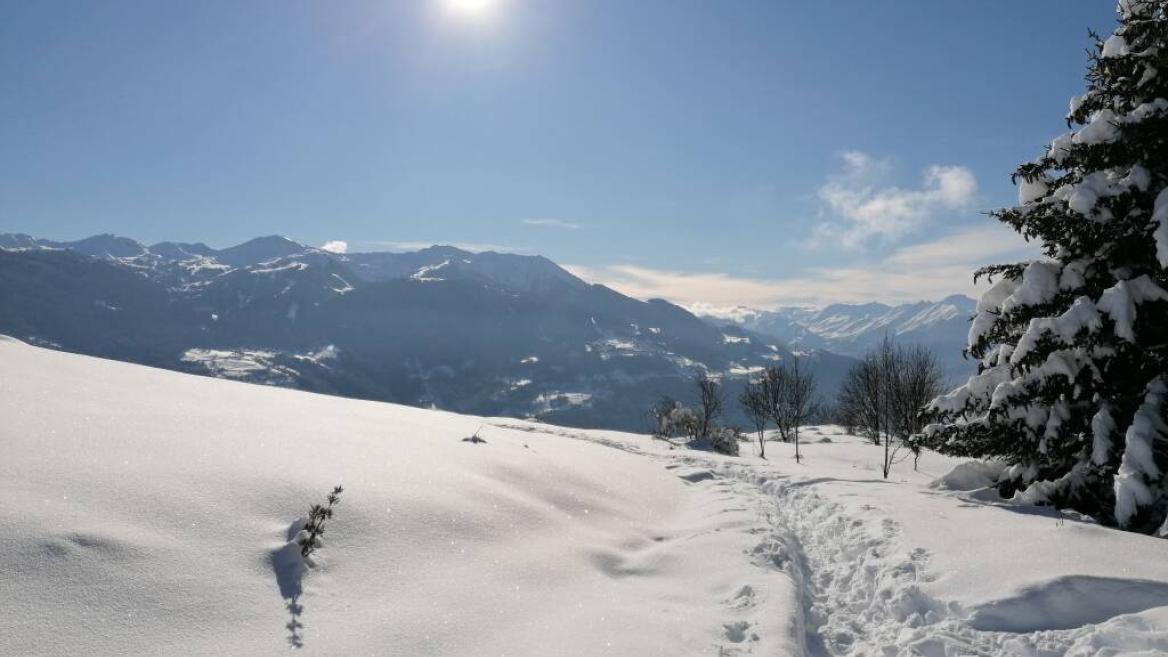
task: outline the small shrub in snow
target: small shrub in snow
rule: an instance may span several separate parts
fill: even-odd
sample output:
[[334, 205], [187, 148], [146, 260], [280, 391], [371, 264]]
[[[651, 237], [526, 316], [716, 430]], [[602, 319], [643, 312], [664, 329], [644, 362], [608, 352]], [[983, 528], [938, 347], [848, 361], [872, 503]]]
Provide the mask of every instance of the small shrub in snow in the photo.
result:
[[339, 503], [339, 497], [344, 489], [338, 484], [327, 497], [325, 505], [316, 504], [311, 507], [307, 522], [303, 529], [307, 533], [301, 540], [301, 557], [308, 558], [319, 545], [319, 537], [324, 534], [326, 520], [331, 519], [335, 505]]
[[664, 396], [659, 403], [650, 411], [653, 423], [652, 434], [655, 438], [668, 440], [679, 437], [691, 441], [701, 438], [702, 424], [699, 413], [679, 402]]
[[716, 452], [733, 456], [738, 456], [739, 452], [739, 441], [743, 438], [742, 434], [737, 428], [729, 427], [717, 427], [711, 431], [710, 440], [711, 448]]

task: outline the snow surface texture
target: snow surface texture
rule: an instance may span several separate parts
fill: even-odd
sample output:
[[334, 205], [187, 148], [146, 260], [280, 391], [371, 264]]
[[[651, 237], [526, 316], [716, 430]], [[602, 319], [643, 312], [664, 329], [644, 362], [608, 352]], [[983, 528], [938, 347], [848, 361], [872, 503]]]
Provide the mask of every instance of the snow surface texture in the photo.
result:
[[[56, 352], [0, 339], [0, 537], [5, 614], [0, 614], [0, 655], [250, 655], [289, 654], [352, 655], [892, 655], [1142, 656], [1168, 654], [1168, 563], [1163, 540], [1107, 529], [1056, 512], [1003, 501], [984, 488], [996, 471], [926, 453], [919, 473], [900, 462], [889, 482], [879, 478], [881, 450], [830, 426], [805, 431], [804, 464], [794, 464], [790, 445], [772, 443], [769, 460], [706, 455], [626, 433], [570, 430], [513, 420], [477, 418], [191, 376]], [[338, 483], [346, 490], [318, 550], [305, 562], [295, 542], [303, 513]], [[486, 443], [462, 442], [477, 431]]]

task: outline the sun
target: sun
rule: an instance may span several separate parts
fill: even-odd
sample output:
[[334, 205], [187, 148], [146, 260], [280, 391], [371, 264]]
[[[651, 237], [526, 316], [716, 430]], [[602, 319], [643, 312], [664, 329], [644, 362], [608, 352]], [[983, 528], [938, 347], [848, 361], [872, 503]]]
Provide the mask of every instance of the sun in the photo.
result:
[[489, 15], [498, 4], [498, 0], [442, 0], [442, 3], [450, 14], [457, 16], [468, 18], [480, 18]]

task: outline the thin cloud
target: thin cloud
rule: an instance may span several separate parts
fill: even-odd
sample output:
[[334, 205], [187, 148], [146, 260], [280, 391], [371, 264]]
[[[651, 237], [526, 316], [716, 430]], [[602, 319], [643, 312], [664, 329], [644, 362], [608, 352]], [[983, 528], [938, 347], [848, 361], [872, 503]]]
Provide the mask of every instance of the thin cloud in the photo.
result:
[[521, 222], [530, 226], [560, 228], [574, 230], [578, 230], [583, 227], [579, 224], [553, 219], [528, 219]]
[[348, 242], [341, 240], [331, 240], [323, 244], [320, 248], [325, 251], [338, 254], [343, 254], [347, 252], [348, 248]]
[[842, 154], [843, 168], [818, 189], [817, 196], [823, 205], [826, 221], [820, 224], [812, 241], [816, 244], [841, 244], [849, 248], [860, 248], [873, 241], [889, 243], [920, 227], [933, 213], [959, 211], [969, 206], [977, 193], [977, 182], [972, 172], [967, 167], [932, 165], [924, 170], [921, 188], [907, 189], [894, 186], [879, 186], [879, 182], [890, 169], [890, 161], [876, 159], [861, 151], [849, 151]]
[[463, 250], [478, 253], [492, 251], [502, 253], [525, 253], [527, 249], [513, 246], [487, 243], [435, 241], [373, 241], [362, 243], [362, 246], [375, 250], [398, 251], [408, 252], [421, 250], [433, 246], [451, 246]]
[[977, 295], [986, 284], [973, 285], [972, 276], [975, 270], [988, 263], [1032, 259], [1040, 256], [1036, 246], [1022, 243], [1015, 234], [1002, 226], [989, 225], [958, 231], [938, 240], [897, 249], [879, 264], [868, 268], [848, 267], [829, 267], [813, 268], [799, 276], [781, 279], [750, 278], [723, 273], [699, 273], [652, 269], [633, 265], [568, 266], [569, 271], [583, 279], [604, 284], [635, 298], [663, 298], [683, 306], [710, 309], [744, 306], [767, 309], [791, 305], [825, 305], [831, 303], [854, 303], [874, 301], [897, 303], [940, 299], [953, 294]]

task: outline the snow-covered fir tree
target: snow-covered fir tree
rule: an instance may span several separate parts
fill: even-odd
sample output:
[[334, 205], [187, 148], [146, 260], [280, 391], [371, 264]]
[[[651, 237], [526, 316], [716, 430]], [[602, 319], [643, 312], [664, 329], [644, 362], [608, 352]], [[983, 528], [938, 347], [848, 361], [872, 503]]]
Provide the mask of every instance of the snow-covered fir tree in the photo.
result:
[[928, 441], [942, 451], [959, 455], [1003, 458], [1010, 464], [1001, 481], [1001, 491], [1031, 502], [1073, 507], [1123, 527], [1168, 536], [1168, 224], [1168, 0], [1121, 0], [1118, 5], [1119, 27], [1106, 40], [1096, 37], [1087, 75], [1087, 93], [1071, 101], [1067, 122], [1074, 130], [1055, 139], [1041, 157], [1020, 166], [1014, 175], [1020, 204], [993, 214], [1027, 238], [1041, 242], [1047, 261], [987, 267], [977, 274], [995, 282], [980, 300], [969, 336], [968, 352], [980, 361], [979, 370], [966, 384], [931, 403], [938, 422], [925, 429]]

